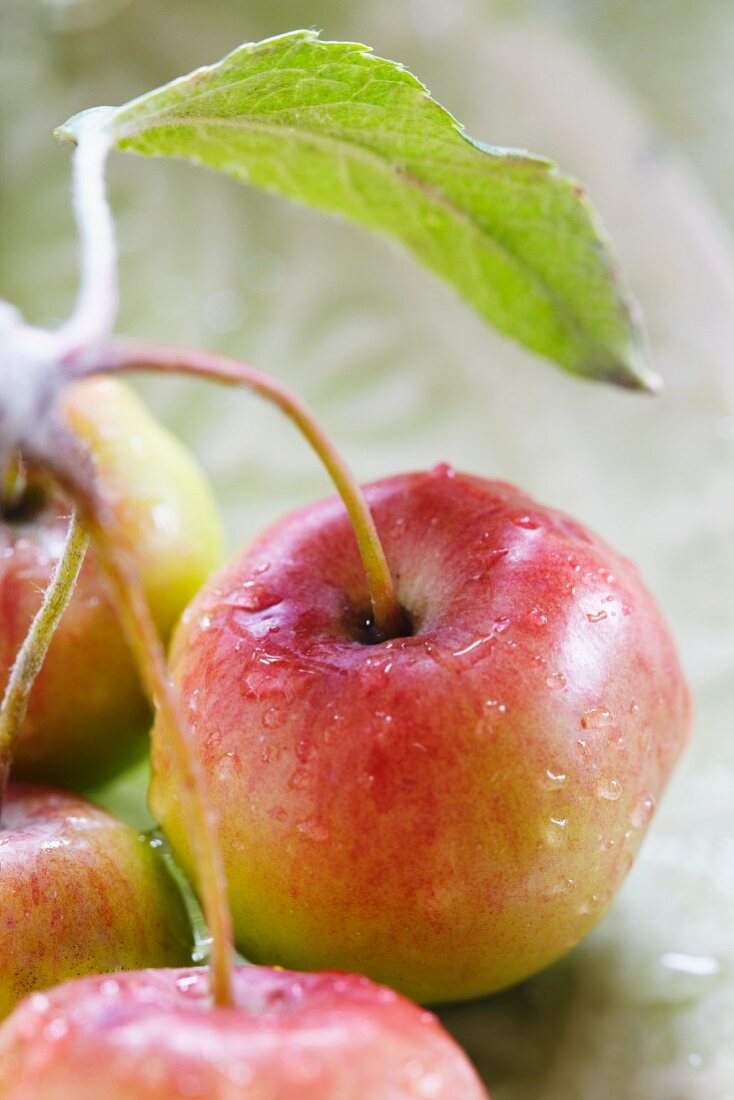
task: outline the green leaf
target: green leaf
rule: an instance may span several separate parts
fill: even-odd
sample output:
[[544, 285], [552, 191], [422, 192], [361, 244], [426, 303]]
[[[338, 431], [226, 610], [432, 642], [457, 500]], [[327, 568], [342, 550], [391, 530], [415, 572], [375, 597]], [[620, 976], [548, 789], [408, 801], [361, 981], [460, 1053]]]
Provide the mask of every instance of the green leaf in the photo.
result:
[[[529, 348], [552, 359], [573, 373], [638, 389], [656, 389], [657, 378], [648, 366], [635, 310], [622, 286], [602, 228], [581, 187], [547, 160], [518, 150], [489, 147], [468, 137], [454, 118], [431, 98], [424, 86], [400, 65], [375, 56], [359, 44], [321, 41], [315, 31], [298, 31], [236, 49], [216, 65], [199, 69], [112, 112], [108, 122], [115, 145], [126, 151], [186, 158], [297, 201], [340, 216], [396, 239], [424, 265], [449, 282], [488, 321]], [[58, 132], [74, 141], [79, 123], [73, 118]]]

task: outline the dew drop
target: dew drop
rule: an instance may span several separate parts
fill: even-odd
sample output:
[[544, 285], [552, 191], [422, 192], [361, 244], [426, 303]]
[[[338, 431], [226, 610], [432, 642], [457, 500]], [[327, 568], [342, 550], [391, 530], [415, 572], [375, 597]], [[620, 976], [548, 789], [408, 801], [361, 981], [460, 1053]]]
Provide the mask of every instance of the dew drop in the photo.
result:
[[548, 622], [547, 616], [539, 607], [535, 607], [528, 613], [528, 618], [533, 625], [537, 627], [544, 627]]
[[486, 562], [486, 568], [492, 568], [498, 564], [510, 551], [506, 548], [498, 548], [493, 550], [487, 555]]
[[302, 822], [297, 825], [297, 831], [308, 839], [319, 842], [327, 840], [330, 834], [330, 831], [327, 825], [315, 818], [311, 818]]
[[271, 588], [258, 582], [250, 580], [244, 583], [226, 599], [226, 603], [239, 609], [252, 612], [259, 612], [275, 606], [282, 602], [282, 596]]
[[70, 1029], [69, 1023], [60, 1016], [49, 1021], [43, 1030], [43, 1036], [50, 1043], [58, 1042], [67, 1036]]
[[607, 708], [600, 706], [588, 710], [582, 715], [581, 722], [582, 729], [597, 729], [607, 727], [613, 725], [614, 721], [612, 714]]
[[262, 719], [262, 724], [265, 729], [272, 731], [281, 727], [285, 720], [285, 711], [283, 707], [278, 705], [272, 705], [265, 710]]
[[636, 804], [631, 813], [630, 820], [633, 825], [638, 828], [644, 827], [650, 820], [654, 812], [655, 806], [655, 799], [649, 795], [641, 798]]
[[300, 767], [295, 769], [291, 776], [288, 784], [291, 789], [296, 790], [304, 790], [309, 786], [311, 779], [309, 772], [306, 768]]
[[594, 912], [598, 908], [599, 899], [596, 894], [592, 894], [589, 898], [585, 900], [579, 908], [579, 915], [588, 915]]
[[178, 979], [176, 982], [176, 986], [180, 992], [185, 993], [194, 988], [199, 982], [199, 975], [190, 975]]
[[567, 839], [565, 831], [567, 824], [567, 819], [563, 818], [562, 819], [550, 818], [550, 827], [546, 830], [545, 837], [547, 843], [550, 847], [558, 849], [565, 846]]
[[587, 613], [586, 618], [591, 623], [597, 623], [607, 619], [608, 616], [606, 610], [603, 609], [596, 613]]
[[551, 789], [560, 789], [566, 781], [567, 776], [563, 772], [546, 769], [546, 777], [547, 781], [545, 785]]
[[622, 787], [620, 782], [615, 778], [603, 778], [597, 783], [596, 790], [599, 797], [610, 801], [614, 801], [618, 800], [622, 792]]
[[551, 690], [558, 690], [564, 688], [566, 685], [566, 676], [561, 672], [557, 672], [547, 677], [546, 684]]
[[454, 478], [456, 473], [452, 466], [446, 463], [439, 463], [430, 470], [429, 476], [436, 479], [443, 478]]
[[511, 619], [507, 616], [501, 616], [494, 622], [494, 633], [499, 634], [505, 632], [511, 624]]

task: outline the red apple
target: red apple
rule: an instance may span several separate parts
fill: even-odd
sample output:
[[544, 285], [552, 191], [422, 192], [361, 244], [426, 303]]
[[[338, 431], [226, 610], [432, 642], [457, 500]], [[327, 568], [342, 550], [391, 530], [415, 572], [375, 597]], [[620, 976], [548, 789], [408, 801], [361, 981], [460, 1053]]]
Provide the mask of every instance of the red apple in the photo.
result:
[[180, 965], [191, 959], [191, 930], [182, 898], [160, 855], [135, 830], [74, 794], [11, 782], [5, 794], [0, 832], [0, 1019], [26, 994], [78, 975], [153, 965]]
[[[74, 386], [64, 397], [66, 411], [90, 446], [104, 490], [135, 546], [137, 561], [158, 628], [164, 637], [209, 572], [219, 563], [221, 540], [218, 520], [208, 486], [187, 451], [152, 419], [131, 391], [116, 381], [98, 379]], [[74, 596], [65, 613], [33, 690], [15, 754], [15, 777], [82, 788], [108, 777], [144, 750], [151, 717], [135, 665], [125, 640], [115, 601], [93, 551], [89, 551]], [[60, 552], [68, 523], [69, 505], [38, 472], [30, 470], [27, 492], [10, 508], [0, 509], [0, 694]]]
[[156, 1100], [197, 1097], [208, 1100], [374, 1100], [486, 1100], [486, 1094], [468, 1060], [433, 1017], [388, 989], [377, 987], [363, 977], [333, 973], [297, 974], [256, 967], [238, 967], [234, 974], [237, 1008], [212, 1008], [205, 971], [198, 969], [151, 971], [83, 979], [26, 1000], [0, 1030], [0, 1099], [9, 1100]]
[[[213, 578], [186, 612], [172, 648], [172, 670], [184, 698], [219, 819], [238, 946], [252, 960], [308, 969], [331, 967], [362, 972], [428, 1003], [482, 995], [519, 981], [565, 953], [597, 922], [629, 869], [689, 728], [689, 697], [668, 629], [633, 565], [580, 525], [510, 486], [437, 468], [431, 472], [395, 477], [368, 486], [366, 493], [411, 627], [409, 636], [380, 640], [371, 635], [364, 573], [345, 510], [335, 498], [313, 505], [279, 522]], [[192, 860], [163, 732], [155, 730], [152, 806], [188, 874]]]

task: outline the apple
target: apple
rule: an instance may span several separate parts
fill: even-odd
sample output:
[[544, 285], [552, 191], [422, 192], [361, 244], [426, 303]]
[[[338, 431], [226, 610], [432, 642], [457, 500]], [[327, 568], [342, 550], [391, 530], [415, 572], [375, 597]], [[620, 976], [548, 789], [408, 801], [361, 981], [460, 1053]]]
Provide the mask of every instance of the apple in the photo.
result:
[[197, 1097], [218, 1100], [386, 1100], [486, 1100], [487, 1095], [465, 1055], [447, 1035], [433, 1015], [362, 977], [337, 973], [301, 974], [243, 965], [235, 970], [236, 1008], [212, 1008], [206, 974], [200, 969], [151, 971], [81, 979], [25, 1001], [0, 1030], [0, 1099], [5, 1100], [100, 1100], [156, 1100]]
[[[148, 601], [161, 635], [166, 639], [179, 614], [221, 557], [222, 535], [211, 493], [200, 470], [185, 449], [150, 416], [133, 392], [115, 380], [95, 379], [72, 386], [64, 395], [64, 412], [92, 451], [101, 485], [124, 529], [131, 534]], [[90, 550], [78, 581], [78, 588], [54, 638], [45, 664], [33, 688], [15, 756], [14, 777], [83, 788], [111, 776], [144, 749], [151, 716], [132, 657], [123, 635], [116, 604], [94, 552]], [[2, 512], [0, 527], [0, 693], [61, 550], [68, 521], [69, 506], [40, 470], [30, 468], [25, 494]]]
[[0, 835], [0, 1019], [25, 995], [76, 975], [158, 965], [181, 965], [191, 959], [191, 930], [183, 900], [159, 853], [133, 829], [77, 795], [38, 786], [10, 782], [5, 794]]
[[[173, 641], [171, 664], [217, 811], [238, 948], [251, 960], [308, 970], [334, 967], [364, 973], [427, 1003], [476, 997], [510, 985], [543, 968], [576, 944], [600, 917], [626, 875], [689, 730], [690, 700], [667, 626], [633, 565], [578, 523], [533, 501], [517, 488], [439, 467], [429, 472], [387, 478], [365, 489], [410, 628], [403, 637], [381, 638], [370, 624], [365, 576], [347, 514], [336, 498], [312, 505], [278, 522], [211, 579], [185, 613]], [[151, 805], [186, 873], [192, 875], [192, 859], [165, 739], [159, 724], [154, 729]]]

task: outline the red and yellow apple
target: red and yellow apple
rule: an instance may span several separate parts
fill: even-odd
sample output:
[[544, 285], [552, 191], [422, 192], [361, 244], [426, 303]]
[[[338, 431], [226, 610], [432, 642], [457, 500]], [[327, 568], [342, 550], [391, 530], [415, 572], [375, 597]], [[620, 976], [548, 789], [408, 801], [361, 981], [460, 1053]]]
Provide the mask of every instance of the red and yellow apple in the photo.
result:
[[[508, 485], [437, 468], [429, 473], [392, 477], [365, 489], [410, 626], [409, 636], [378, 640], [370, 629], [364, 572], [346, 513], [336, 498], [303, 509], [277, 524], [210, 580], [181, 620], [172, 649], [172, 672], [184, 699], [217, 814], [239, 949], [252, 960], [302, 969], [336, 968], [362, 972], [428, 1003], [483, 995], [521, 980], [561, 956], [597, 922], [629, 869], [665, 783], [689, 733], [689, 696], [666, 624], [633, 565], [580, 525]], [[186, 872], [192, 876], [192, 857], [164, 735], [156, 728], [151, 804]]]
[[[221, 532], [211, 493], [199, 468], [183, 447], [149, 415], [132, 391], [115, 381], [99, 379], [77, 384], [64, 395], [66, 416], [91, 449], [101, 485], [133, 547], [155, 621], [165, 639], [179, 615], [221, 556]], [[46, 661], [32, 691], [15, 758], [14, 776], [82, 788], [113, 774], [143, 750], [151, 716], [130, 651], [124, 638], [115, 602], [93, 550], [89, 551], [75, 593], [52, 642]], [[69, 506], [40, 474], [30, 469], [27, 492], [0, 520], [0, 692], [60, 553], [68, 521]]]
[[211, 1005], [206, 974], [200, 969], [151, 971], [83, 979], [26, 1000], [0, 1030], [0, 1100], [170, 1100], [197, 1097], [213, 1100], [364, 1100], [487, 1100], [487, 1095], [466, 1057], [432, 1016], [388, 989], [378, 987], [362, 977], [332, 973], [296, 974], [256, 967], [238, 967], [233, 977], [237, 1008], [216, 1008]]
[[75, 794], [11, 782], [5, 794], [0, 833], [0, 1019], [31, 991], [46, 988], [73, 976], [148, 966], [179, 966], [190, 960], [192, 935], [183, 900], [159, 853], [133, 829]]

